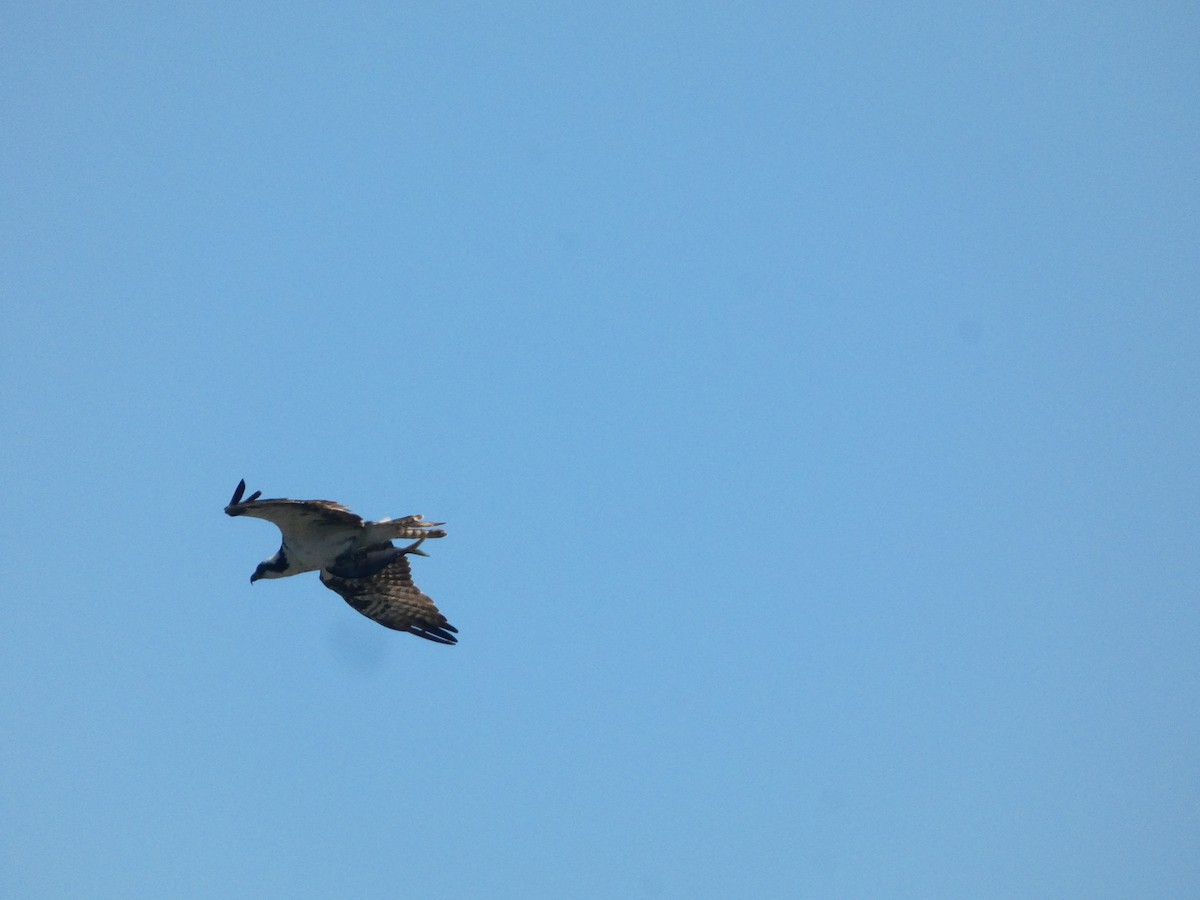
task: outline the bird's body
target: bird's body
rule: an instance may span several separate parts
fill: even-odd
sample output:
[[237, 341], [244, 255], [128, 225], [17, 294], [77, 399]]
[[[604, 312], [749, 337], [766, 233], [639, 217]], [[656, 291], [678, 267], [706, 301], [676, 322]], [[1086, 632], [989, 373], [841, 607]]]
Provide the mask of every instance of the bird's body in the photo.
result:
[[[443, 538], [446, 532], [435, 527], [443, 523], [426, 523], [420, 515], [368, 522], [339, 503], [321, 500], [261, 499], [259, 491], [244, 500], [245, 482], [241, 481], [225, 511], [229, 516], [249, 516], [273, 522], [282, 532], [282, 546], [274, 556], [260, 564], [251, 578], [251, 582], [264, 578], [278, 578], [319, 570], [322, 583], [342, 596], [356, 610], [387, 627], [408, 632], [440, 643], [455, 644], [454, 629], [439, 612], [435, 604], [412, 583], [408, 554], [425, 555], [418, 547], [427, 538]], [[397, 548], [391, 543], [395, 539], [416, 539], [409, 547]]]

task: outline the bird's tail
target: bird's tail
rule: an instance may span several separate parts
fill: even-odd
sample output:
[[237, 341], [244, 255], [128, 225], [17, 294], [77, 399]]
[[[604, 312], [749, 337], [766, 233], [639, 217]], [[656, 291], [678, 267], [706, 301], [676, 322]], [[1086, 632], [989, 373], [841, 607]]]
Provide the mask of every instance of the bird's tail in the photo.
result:
[[380, 543], [398, 539], [410, 540], [414, 539], [441, 538], [446, 536], [446, 531], [438, 527], [444, 524], [440, 522], [425, 522], [420, 514], [397, 519], [386, 519], [366, 523], [367, 540], [372, 543]]

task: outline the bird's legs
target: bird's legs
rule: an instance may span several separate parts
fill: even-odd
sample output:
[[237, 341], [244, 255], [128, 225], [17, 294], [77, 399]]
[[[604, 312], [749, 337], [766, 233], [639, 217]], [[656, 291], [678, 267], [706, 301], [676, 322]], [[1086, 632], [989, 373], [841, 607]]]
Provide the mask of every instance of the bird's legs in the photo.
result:
[[422, 537], [411, 544], [401, 549], [401, 553], [419, 555], [428, 558], [428, 554], [421, 550], [419, 548], [426, 538]]

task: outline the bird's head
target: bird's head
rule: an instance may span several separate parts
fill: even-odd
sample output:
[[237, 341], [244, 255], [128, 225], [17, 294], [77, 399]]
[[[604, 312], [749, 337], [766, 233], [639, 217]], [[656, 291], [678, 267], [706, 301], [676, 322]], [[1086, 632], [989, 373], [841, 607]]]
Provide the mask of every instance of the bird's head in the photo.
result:
[[250, 578], [251, 583], [264, 578], [277, 578], [284, 577], [289, 564], [285, 552], [281, 549], [275, 556], [259, 564]]

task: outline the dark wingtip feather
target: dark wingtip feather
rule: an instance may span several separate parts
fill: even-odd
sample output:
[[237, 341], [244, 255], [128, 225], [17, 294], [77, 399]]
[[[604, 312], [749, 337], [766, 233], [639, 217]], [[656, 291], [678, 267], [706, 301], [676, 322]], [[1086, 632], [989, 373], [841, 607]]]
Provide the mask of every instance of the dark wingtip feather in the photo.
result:
[[412, 624], [407, 630], [411, 633], [430, 641], [446, 645], [457, 645], [457, 638], [453, 636], [459, 631], [448, 623], [442, 625], [420, 624]]
[[237, 486], [229, 503], [228, 506], [233, 506], [238, 504], [244, 493], [246, 485], [245, 480], [242, 478]]
[[244, 479], [242, 479], [235, 490], [229, 504], [226, 506], [225, 511], [229, 516], [235, 516], [239, 514], [237, 507], [246, 505], [254, 501], [261, 496], [261, 491], [256, 491], [248, 497], [243, 498], [245, 490], [246, 484]]

